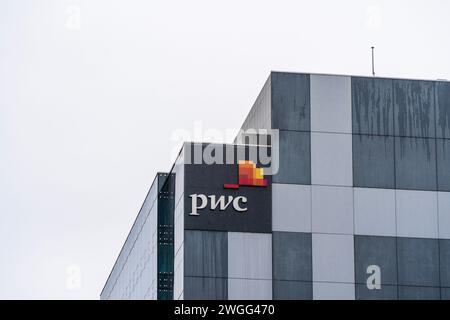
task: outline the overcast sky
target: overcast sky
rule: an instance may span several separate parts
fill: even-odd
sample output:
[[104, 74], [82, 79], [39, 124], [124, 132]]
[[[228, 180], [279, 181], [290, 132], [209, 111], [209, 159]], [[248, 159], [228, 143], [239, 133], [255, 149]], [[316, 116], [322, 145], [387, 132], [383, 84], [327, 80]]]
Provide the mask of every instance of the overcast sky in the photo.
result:
[[174, 147], [173, 134], [181, 129], [192, 131], [195, 126], [221, 130], [239, 128], [271, 70], [366, 75], [371, 74], [370, 45], [376, 45], [376, 69], [379, 76], [436, 79], [450, 79], [450, 0], [404, 1], [332, 1], [193, 0], [187, 1], [105, 0], [0, 0], [0, 298], [77, 298], [98, 299], [101, 290], [156, 173], [170, 169]]

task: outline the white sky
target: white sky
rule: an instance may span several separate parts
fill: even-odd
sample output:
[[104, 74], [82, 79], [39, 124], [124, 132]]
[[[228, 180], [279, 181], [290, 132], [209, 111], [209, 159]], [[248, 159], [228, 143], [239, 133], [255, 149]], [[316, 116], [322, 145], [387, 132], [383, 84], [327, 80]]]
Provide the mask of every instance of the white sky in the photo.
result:
[[[106, 0], [0, 0], [0, 298], [97, 298], [156, 173], [170, 169], [174, 143], [171, 138], [174, 131], [180, 129], [193, 130], [195, 122], [200, 121], [205, 129], [239, 128], [271, 70], [370, 75], [370, 45], [376, 45], [376, 69], [380, 76], [435, 79], [442, 78], [450, 79], [450, 0], [406, 1], [330, 1], [192, 0], [188, 1]], [[70, 277], [72, 266], [76, 277]]]

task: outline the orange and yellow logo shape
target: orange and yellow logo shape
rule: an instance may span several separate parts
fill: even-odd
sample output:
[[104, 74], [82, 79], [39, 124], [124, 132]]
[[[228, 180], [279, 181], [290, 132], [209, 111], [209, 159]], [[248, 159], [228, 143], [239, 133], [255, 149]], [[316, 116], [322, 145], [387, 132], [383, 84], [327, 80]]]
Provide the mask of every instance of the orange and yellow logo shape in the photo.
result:
[[253, 161], [249, 160], [239, 160], [238, 165], [239, 170], [238, 173], [239, 179], [237, 184], [224, 184], [224, 188], [229, 189], [237, 189], [242, 186], [267, 187], [268, 184], [267, 179], [264, 178], [264, 168], [257, 168]]

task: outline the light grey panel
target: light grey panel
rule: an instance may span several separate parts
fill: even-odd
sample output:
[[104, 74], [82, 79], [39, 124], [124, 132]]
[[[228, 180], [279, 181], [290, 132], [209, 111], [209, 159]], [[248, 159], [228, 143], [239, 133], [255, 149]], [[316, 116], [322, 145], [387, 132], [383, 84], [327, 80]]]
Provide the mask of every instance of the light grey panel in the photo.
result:
[[228, 260], [227, 236], [227, 232], [200, 231], [189, 230], [185, 230], [184, 255], [185, 276], [210, 277], [227, 277]]
[[273, 300], [312, 300], [313, 298], [312, 286], [312, 282], [287, 281], [277, 281], [273, 280]]
[[271, 77], [272, 87], [272, 128], [283, 130], [306, 131], [310, 131], [310, 82], [309, 75], [290, 73], [285, 73], [273, 72]]
[[310, 133], [305, 132], [287, 131], [279, 131], [279, 171], [273, 178], [273, 183], [285, 183], [304, 184], [309, 185], [311, 182], [311, 166]]
[[125, 242], [103, 290], [101, 294], [101, 300], [156, 299], [157, 297], [157, 234], [156, 230], [157, 224], [157, 198], [158, 190], [157, 183], [159, 175], [157, 175], [154, 180], [136, 219]]
[[339, 187], [317, 186], [312, 186], [312, 232], [317, 233], [328, 233], [349, 234], [353, 234], [353, 189], [350, 187]]
[[422, 137], [426, 137], [435, 138], [435, 101], [434, 82], [420, 81], [394, 80], [394, 89], [395, 101], [394, 106], [395, 132], [397, 136]]
[[266, 234], [248, 233], [228, 232], [228, 277], [233, 278], [262, 279], [272, 279], [272, 234]]
[[450, 240], [439, 240], [440, 268], [440, 286], [450, 288]]
[[397, 241], [398, 267], [398, 281], [399, 285], [412, 286], [430, 286], [438, 287], [440, 284], [439, 277], [439, 249], [438, 240], [429, 239], [398, 238]]
[[302, 232], [311, 232], [311, 186], [290, 184], [272, 184], [272, 229], [275, 231]]
[[314, 300], [355, 300], [355, 284], [343, 283], [317, 282], [313, 282], [313, 296]]
[[438, 192], [438, 197], [439, 229], [439, 238], [444, 239], [450, 239], [450, 193], [448, 192]]
[[385, 136], [361, 135], [353, 135], [353, 145], [352, 149], [353, 153], [353, 176], [354, 186], [359, 187], [384, 188], [395, 188], [395, 174], [394, 165], [395, 161], [394, 142], [394, 138]]
[[436, 167], [436, 148], [435, 139], [405, 138], [395, 137], [395, 155], [396, 177], [396, 189], [436, 190], [437, 186]]
[[356, 284], [356, 300], [397, 300], [398, 298], [397, 286], [385, 285], [382, 286], [381, 289], [377, 289], [369, 290], [365, 284]]
[[272, 300], [272, 280], [265, 280], [243, 279], [228, 279], [228, 298], [231, 300]]
[[174, 210], [174, 250], [175, 254], [176, 254], [183, 243], [184, 241], [184, 201], [179, 201]]
[[403, 286], [399, 286], [398, 288], [399, 300], [440, 300], [440, 288], [436, 287], [419, 287]]
[[397, 235], [400, 237], [425, 238], [438, 238], [438, 218], [437, 207], [438, 197], [437, 192], [429, 191], [396, 190], [396, 206], [397, 228]]
[[316, 282], [331, 282], [354, 283], [354, 243], [353, 236], [349, 235], [314, 234], [312, 235], [313, 263], [313, 280]]
[[241, 128], [242, 130], [253, 129], [270, 129], [271, 125], [271, 76], [269, 76], [257, 98], [246, 118]]
[[393, 95], [393, 81], [388, 79], [383, 79], [352, 77], [352, 107], [353, 129], [353, 133], [362, 134], [385, 135], [394, 135], [394, 118]]
[[446, 82], [437, 82], [436, 85], [436, 134], [437, 138], [450, 138], [450, 83]]
[[[173, 295], [175, 300], [179, 300], [183, 298], [184, 272], [184, 201], [179, 201], [176, 205], [174, 212], [174, 278]], [[179, 177], [177, 174], [176, 179], [176, 184]], [[184, 186], [183, 191], [184, 193]]]
[[173, 285], [174, 299], [177, 300], [182, 299], [184, 287], [184, 247], [185, 246], [181, 245], [178, 250], [175, 254], [174, 261], [174, 287]]
[[175, 175], [175, 199], [174, 201], [176, 206], [178, 204], [181, 198], [184, 193], [184, 169], [185, 163], [184, 165], [185, 153], [185, 144], [183, 144], [183, 147], [175, 162], [173, 172]]
[[343, 76], [311, 75], [310, 79], [311, 93], [311, 130], [317, 132], [352, 133], [351, 98], [351, 78]]
[[312, 281], [312, 245], [311, 234], [305, 233], [277, 232], [273, 232], [273, 278], [276, 280], [285, 280]]
[[347, 134], [311, 133], [311, 180], [312, 184], [341, 186], [353, 186], [352, 149], [352, 135]]
[[396, 236], [396, 224], [395, 201], [395, 190], [368, 188], [354, 188], [354, 214], [355, 234], [365, 235], [388, 236]]
[[369, 277], [374, 272], [368, 267], [375, 266], [380, 269], [381, 285], [397, 285], [397, 243], [395, 237], [356, 236], [355, 237], [355, 280], [357, 283], [366, 285]]
[[228, 284], [226, 278], [215, 278], [193, 277], [184, 277], [184, 300], [226, 300], [228, 297]]
[[450, 139], [436, 139], [437, 159], [437, 170], [438, 174], [437, 178], [438, 182], [438, 191], [450, 191]]

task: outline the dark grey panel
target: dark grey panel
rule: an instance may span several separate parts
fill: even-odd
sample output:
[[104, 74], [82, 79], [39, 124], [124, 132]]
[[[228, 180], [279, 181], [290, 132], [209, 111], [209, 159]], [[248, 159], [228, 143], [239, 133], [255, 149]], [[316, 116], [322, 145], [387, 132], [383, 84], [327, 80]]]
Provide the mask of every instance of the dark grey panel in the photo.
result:
[[381, 272], [381, 285], [397, 285], [397, 242], [395, 237], [360, 236], [354, 236], [355, 248], [355, 279], [356, 283], [363, 284], [365, 285], [370, 274], [366, 273], [369, 266], [375, 265], [379, 267]]
[[283, 281], [273, 280], [273, 300], [313, 300], [313, 295], [312, 282], [287, 281]]
[[438, 182], [438, 191], [450, 191], [450, 139], [436, 139], [437, 157], [437, 170], [438, 174], [437, 178]]
[[446, 82], [437, 82], [436, 85], [436, 137], [441, 138], [450, 138], [450, 83]]
[[441, 299], [444, 300], [450, 300], [450, 288], [441, 288]]
[[417, 287], [403, 286], [399, 286], [398, 288], [399, 300], [440, 300], [440, 288], [436, 287]]
[[353, 174], [354, 186], [361, 187], [391, 188], [395, 188], [395, 174], [394, 165], [395, 161], [394, 142], [394, 138], [385, 136], [361, 135], [353, 135]]
[[310, 143], [311, 145], [310, 133], [293, 131], [283, 131], [279, 130], [279, 151], [280, 160], [278, 173], [273, 178], [273, 183], [286, 183], [305, 184], [307, 185], [311, 183], [311, 152]]
[[366, 285], [362, 284], [357, 284], [355, 287], [356, 293], [355, 291], [355, 296], [356, 300], [398, 300], [397, 286], [382, 285], [381, 289], [377, 290], [369, 290]]
[[398, 281], [399, 285], [412, 286], [422, 286], [439, 287], [440, 283], [439, 276], [439, 244], [437, 239], [398, 238], [397, 239], [398, 267]]
[[421, 137], [426, 137], [435, 138], [435, 102], [434, 83], [425, 81], [394, 80], [394, 89], [395, 101], [394, 105], [395, 133], [398, 136]]
[[441, 287], [445, 287], [450, 288], [450, 240], [445, 240], [441, 239], [440, 241], [439, 239], [440, 262], [440, 275]]
[[221, 232], [203, 231], [185, 230], [184, 249], [184, 275], [187, 276], [210, 277], [228, 277], [228, 253], [227, 232]]
[[310, 79], [309, 75], [289, 73], [282, 73], [274, 72], [271, 74], [272, 94], [272, 108], [271, 112], [272, 116], [272, 128], [276, 129], [285, 130], [310, 131]]
[[435, 139], [409, 138], [403, 138], [395, 137], [395, 158], [396, 180], [396, 188], [401, 189], [436, 190], [437, 186], [436, 167], [436, 152]]
[[352, 77], [352, 121], [353, 127], [352, 129], [354, 134], [394, 135], [393, 80], [383, 79], [364, 78]]
[[287, 280], [312, 281], [312, 239], [311, 234], [305, 233], [277, 232], [273, 232], [273, 241], [272, 245], [273, 249], [273, 278], [276, 280]]
[[228, 286], [226, 278], [215, 278], [193, 277], [184, 277], [184, 300], [226, 300], [228, 296]]

